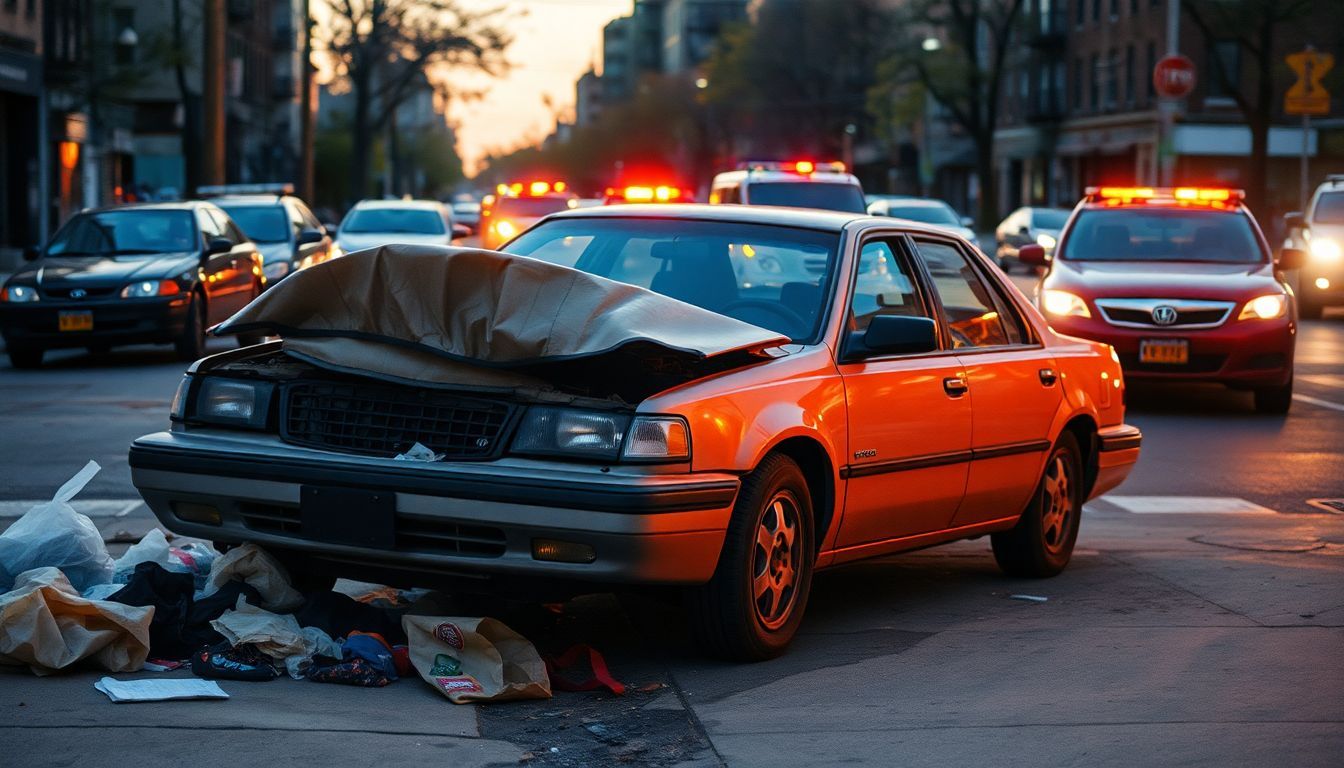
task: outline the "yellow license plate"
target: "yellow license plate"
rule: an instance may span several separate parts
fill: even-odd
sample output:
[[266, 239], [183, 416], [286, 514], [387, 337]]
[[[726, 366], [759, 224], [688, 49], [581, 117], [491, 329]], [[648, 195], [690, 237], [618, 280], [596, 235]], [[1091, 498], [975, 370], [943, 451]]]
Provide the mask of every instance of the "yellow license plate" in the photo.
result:
[[1140, 342], [1139, 362], [1144, 363], [1167, 364], [1186, 364], [1189, 360], [1189, 354], [1188, 341], [1183, 339], [1177, 340], [1144, 340]]
[[59, 330], [63, 332], [72, 331], [89, 331], [93, 330], [93, 315], [92, 311], [72, 311], [68, 312], [60, 312], [58, 318]]

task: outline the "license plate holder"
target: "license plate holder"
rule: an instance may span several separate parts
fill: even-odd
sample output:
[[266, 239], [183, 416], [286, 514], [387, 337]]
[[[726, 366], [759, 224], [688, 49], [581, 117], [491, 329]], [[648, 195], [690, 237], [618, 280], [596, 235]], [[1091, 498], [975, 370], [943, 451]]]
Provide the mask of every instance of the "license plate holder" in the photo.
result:
[[378, 491], [303, 485], [301, 489], [300, 500], [301, 531], [305, 538], [327, 543], [381, 549], [393, 549], [395, 545], [395, 520], [396, 494], [391, 491]]
[[1152, 364], [1183, 365], [1189, 363], [1189, 344], [1187, 339], [1149, 339], [1140, 341], [1139, 363]]
[[93, 312], [89, 310], [81, 310], [79, 311], [62, 311], [58, 313], [58, 327], [61, 332], [84, 332], [93, 330]]

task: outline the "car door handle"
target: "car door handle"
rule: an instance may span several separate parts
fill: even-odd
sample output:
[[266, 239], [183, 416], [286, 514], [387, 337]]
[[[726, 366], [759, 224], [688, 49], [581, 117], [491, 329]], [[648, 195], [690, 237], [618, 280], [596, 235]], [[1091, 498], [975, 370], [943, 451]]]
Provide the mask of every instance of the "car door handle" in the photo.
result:
[[943, 379], [943, 387], [946, 393], [952, 397], [960, 397], [968, 391], [968, 384], [962, 377], [948, 377]]
[[1043, 368], [1038, 371], [1039, 378], [1042, 385], [1048, 387], [1054, 385], [1058, 378], [1057, 372], [1051, 368]]

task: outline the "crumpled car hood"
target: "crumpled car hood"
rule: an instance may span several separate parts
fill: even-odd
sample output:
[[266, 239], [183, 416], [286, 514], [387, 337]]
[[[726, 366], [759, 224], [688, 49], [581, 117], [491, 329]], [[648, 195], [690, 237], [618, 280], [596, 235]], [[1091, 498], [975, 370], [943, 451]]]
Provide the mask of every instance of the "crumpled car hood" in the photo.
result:
[[[390, 245], [345, 256], [290, 275], [215, 330], [216, 335], [259, 332], [281, 336], [311, 362], [346, 371], [367, 371], [403, 381], [454, 379], [464, 373], [463, 363], [550, 382], [593, 395], [638, 399], [681, 382], [762, 359], [761, 351], [789, 342], [777, 333], [630, 285], [526, 257], [476, 249], [405, 245]], [[414, 355], [393, 354], [388, 345], [412, 351]]]

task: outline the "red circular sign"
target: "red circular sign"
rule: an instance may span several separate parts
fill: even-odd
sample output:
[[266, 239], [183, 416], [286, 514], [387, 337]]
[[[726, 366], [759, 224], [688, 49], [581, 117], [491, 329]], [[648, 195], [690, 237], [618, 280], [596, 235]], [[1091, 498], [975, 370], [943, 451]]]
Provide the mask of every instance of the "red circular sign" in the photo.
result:
[[1195, 64], [1188, 58], [1180, 54], [1166, 56], [1157, 62], [1152, 75], [1155, 89], [1161, 97], [1173, 99], [1183, 98], [1192, 91], [1196, 83]]

